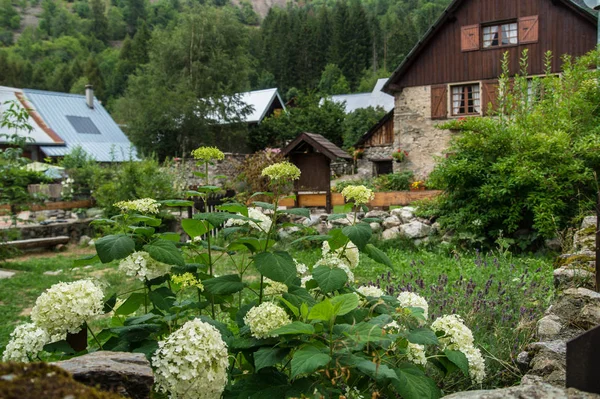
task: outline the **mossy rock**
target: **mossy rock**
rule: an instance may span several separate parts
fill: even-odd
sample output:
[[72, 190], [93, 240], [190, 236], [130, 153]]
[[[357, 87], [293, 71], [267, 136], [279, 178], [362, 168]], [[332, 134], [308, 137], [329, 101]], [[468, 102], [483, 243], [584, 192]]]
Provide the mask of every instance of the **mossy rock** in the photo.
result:
[[123, 397], [114, 393], [103, 392], [75, 381], [70, 374], [58, 367], [39, 362], [40, 363], [19, 363], [9, 362], [7, 363], [0, 363], [0, 398], [7, 399], [39, 398], [50, 399], [62, 399], [66, 398], [79, 399], [123, 399]]
[[558, 268], [564, 266], [577, 265], [584, 266], [584, 269], [588, 269], [588, 262], [592, 262], [595, 261], [595, 256], [586, 254], [575, 254], [571, 255], [566, 255], [558, 257], [554, 263], [554, 268]]

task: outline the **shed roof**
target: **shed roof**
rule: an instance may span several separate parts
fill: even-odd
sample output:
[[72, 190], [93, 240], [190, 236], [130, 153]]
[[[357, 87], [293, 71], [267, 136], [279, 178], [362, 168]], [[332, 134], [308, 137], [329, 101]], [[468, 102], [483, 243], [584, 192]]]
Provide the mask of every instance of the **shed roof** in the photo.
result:
[[383, 77], [382, 79], [378, 79], [374, 88], [371, 92], [354, 94], [338, 95], [334, 95], [330, 97], [330, 100], [337, 103], [345, 102], [345, 113], [351, 113], [357, 109], [381, 106], [385, 111], [389, 111], [394, 108], [394, 97], [387, 94], [381, 91], [382, 88], [388, 79]]
[[323, 154], [332, 160], [340, 158], [345, 159], [352, 159], [352, 157], [346, 152], [331, 142], [321, 135], [313, 133], [304, 132], [300, 134], [289, 144], [281, 151], [284, 156], [288, 156], [293, 151], [305, 143], [309, 145], [317, 151]]
[[[444, 11], [438, 19], [428, 30], [412, 49], [400, 64], [394, 71], [388, 81], [382, 86], [381, 90], [385, 93], [392, 94], [401, 89], [396, 83], [404, 73], [415, 61], [426, 46], [444, 25], [448, 21], [452, 19], [454, 11], [462, 4], [464, 0], [453, 0]], [[596, 12], [586, 7], [582, 0], [551, 0], [562, 3], [577, 14], [593, 23], [597, 25], [598, 21], [594, 15]]]
[[41, 119], [63, 139], [66, 145], [56, 147], [42, 146], [41, 150], [49, 156], [63, 156], [69, 153], [75, 146], [80, 146], [91, 156], [99, 162], [119, 162], [138, 159], [135, 149], [129, 140], [98, 100], [94, 98], [93, 109], [88, 107], [84, 95], [69, 94], [28, 89], [23, 89], [25, 96], [39, 114]]
[[[19, 103], [20, 107], [28, 110], [30, 117], [27, 123], [31, 126], [32, 130], [22, 129], [0, 129], [0, 133], [5, 134], [17, 134], [18, 136], [30, 139], [34, 144], [53, 145], [64, 145], [64, 141], [41, 119], [39, 115], [25, 99], [22, 90], [15, 88], [0, 86], [0, 105], [8, 101], [15, 101]], [[8, 137], [0, 136], [0, 143], [7, 143]]]

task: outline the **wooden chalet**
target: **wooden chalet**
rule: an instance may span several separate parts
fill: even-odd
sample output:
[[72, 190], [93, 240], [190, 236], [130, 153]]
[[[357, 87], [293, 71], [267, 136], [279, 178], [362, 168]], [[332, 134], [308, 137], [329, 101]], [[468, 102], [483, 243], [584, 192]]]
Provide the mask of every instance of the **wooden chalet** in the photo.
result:
[[294, 182], [294, 191], [297, 198], [301, 192], [308, 193], [320, 193], [325, 194], [326, 198], [325, 207], [328, 213], [331, 211], [331, 162], [340, 159], [350, 161], [352, 158], [349, 154], [331, 142], [321, 135], [312, 133], [304, 133], [300, 134], [289, 144], [282, 150], [282, 154], [290, 159], [290, 161], [300, 169], [301, 173], [300, 179]]
[[580, 56], [596, 48], [597, 18], [579, 2], [568, 0], [454, 0], [435, 23], [407, 56], [383, 87], [383, 91], [395, 97], [394, 124], [394, 148], [401, 148], [409, 153], [407, 160], [400, 164], [394, 164], [395, 170], [410, 169], [423, 178], [433, 169], [435, 156], [441, 156], [449, 143], [451, 132], [437, 130], [434, 125], [443, 119], [485, 115], [487, 104], [496, 102], [497, 92], [497, 80], [501, 73], [501, 60], [504, 53], [508, 52], [510, 58], [509, 69], [511, 74], [519, 73], [519, 61], [524, 49], [528, 51], [528, 76], [543, 75], [545, 52], [552, 51], [551, 72], [557, 73], [561, 71], [562, 55]]
[[366, 168], [366, 174], [370, 173], [373, 177], [385, 174], [393, 173], [393, 159], [391, 155], [394, 150], [394, 113], [392, 109], [375, 125], [364, 134], [355, 145], [355, 148], [364, 150], [362, 159], [357, 160], [359, 167]]

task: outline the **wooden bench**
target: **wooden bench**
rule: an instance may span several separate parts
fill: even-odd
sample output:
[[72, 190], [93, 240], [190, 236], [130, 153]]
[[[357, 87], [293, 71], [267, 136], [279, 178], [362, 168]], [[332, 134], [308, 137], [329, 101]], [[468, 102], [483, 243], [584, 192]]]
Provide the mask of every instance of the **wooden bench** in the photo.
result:
[[69, 243], [70, 237], [68, 236], [56, 236], [58, 237], [40, 238], [21, 240], [17, 240], [5, 242], [0, 243], [1, 246], [8, 246], [23, 250], [29, 249], [33, 249], [50, 247], [54, 247], [58, 245], [63, 245]]

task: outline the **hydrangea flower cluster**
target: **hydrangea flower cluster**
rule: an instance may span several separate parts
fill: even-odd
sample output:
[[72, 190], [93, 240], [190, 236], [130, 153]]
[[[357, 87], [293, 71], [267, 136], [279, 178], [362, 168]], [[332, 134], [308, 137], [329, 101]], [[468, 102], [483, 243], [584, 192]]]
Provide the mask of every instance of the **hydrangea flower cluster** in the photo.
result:
[[363, 185], [349, 185], [343, 189], [341, 194], [347, 202], [354, 202], [355, 205], [365, 204], [374, 199], [374, 194], [372, 190], [367, 188]]
[[224, 160], [224, 153], [215, 147], [210, 147], [206, 146], [204, 147], [200, 147], [192, 151], [192, 156], [197, 160], [201, 161], [208, 162], [216, 160]]
[[342, 259], [332, 255], [333, 254], [328, 254], [315, 263], [314, 267], [322, 266], [326, 266], [330, 268], [338, 268], [343, 270], [347, 275], [349, 282], [354, 282], [355, 277], [349, 266], [347, 262]]
[[183, 290], [184, 289], [190, 287], [195, 287], [203, 291], [204, 287], [201, 281], [195, 277], [192, 273], [188, 272], [179, 275], [171, 275], [171, 279], [175, 284], [179, 284]]
[[28, 362], [42, 350], [45, 344], [50, 343], [50, 337], [47, 331], [32, 323], [28, 323], [17, 326], [10, 336], [11, 338], [4, 351], [2, 361]]
[[328, 241], [324, 241], [322, 245], [322, 254], [324, 257], [330, 254], [334, 255], [341, 259], [352, 269], [358, 265], [359, 261], [359, 251], [357, 247], [354, 243], [350, 242], [344, 247], [339, 248], [332, 252]]
[[[415, 344], [408, 342], [406, 350], [406, 355], [408, 360], [416, 364], [425, 365], [427, 364], [426, 354], [424, 345]], [[382, 328], [387, 332], [396, 334], [406, 329], [398, 324], [396, 320], [394, 320], [386, 325]], [[395, 349], [395, 344], [394, 346], [390, 349]]]
[[273, 296], [280, 295], [284, 293], [288, 292], [288, 286], [283, 283], [274, 281], [268, 278], [265, 278], [263, 282], [267, 284], [264, 288], [264, 295], [269, 296]]
[[144, 214], [157, 214], [159, 211], [160, 203], [152, 198], [144, 198], [142, 199], [133, 200], [127, 201], [121, 201], [113, 204], [113, 206], [117, 207], [123, 212], [133, 211], [138, 212]]
[[405, 307], [413, 307], [422, 308], [424, 312], [422, 313], [426, 320], [428, 317], [428, 303], [424, 298], [417, 294], [410, 292], [406, 291], [400, 293], [397, 298], [400, 303], [400, 306]]
[[295, 180], [299, 179], [301, 172], [296, 166], [291, 163], [287, 161], [283, 161], [269, 166], [263, 169], [261, 175], [268, 177], [273, 181], [286, 180]]
[[65, 332], [74, 333], [79, 332], [84, 323], [103, 313], [103, 299], [104, 295], [101, 288], [89, 280], [80, 280], [75, 282], [65, 283], [58, 283], [52, 286], [38, 297], [31, 313], [31, 318], [33, 322], [41, 328], [46, 330], [50, 335], [61, 334]]
[[283, 308], [271, 302], [263, 302], [263, 303], [250, 309], [244, 317], [244, 322], [250, 329], [252, 336], [259, 339], [278, 336], [270, 331], [291, 323], [291, 320]]
[[121, 260], [119, 266], [119, 270], [132, 277], [136, 277], [141, 281], [153, 279], [169, 273], [171, 266], [167, 264], [159, 262], [153, 259], [150, 254], [144, 251], [137, 251]]
[[296, 266], [297, 275], [301, 280], [301, 287], [305, 287], [306, 283], [307, 282], [312, 279], [312, 276], [309, 269], [305, 264], [301, 263], [300, 263], [295, 259], [294, 258], [294, 262]]
[[159, 391], [170, 393], [170, 398], [188, 398], [213, 399], [220, 398], [227, 381], [228, 354], [226, 345], [217, 329], [211, 325], [198, 319], [194, 319], [185, 323], [181, 328], [170, 335], [166, 340], [158, 342], [158, 349], [152, 359], [152, 363], [155, 368], [155, 383]]
[[[272, 220], [266, 215], [256, 208], [248, 208], [248, 217], [252, 219], [259, 220], [259, 223], [252, 221], [240, 219], [228, 219], [224, 227], [231, 227], [237, 225], [239, 226], [248, 225], [252, 228], [267, 233], [270, 229], [272, 225]], [[239, 212], [236, 214], [242, 216]]]
[[464, 323], [462, 319], [459, 315], [446, 315], [435, 320], [431, 326], [434, 331], [439, 332], [443, 332], [444, 336], [440, 337], [439, 340], [442, 350], [448, 349], [462, 351], [465, 355], [469, 364], [469, 372], [471, 379], [480, 384], [486, 376], [484, 360], [479, 349], [474, 346], [474, 342], [472, 332]]
[[380, 288], [376, 286], [372, 285], [365, 285], [367, 286], [362, 286], [357, 288], [357, 292], [367, 297], [373, 297], [378, 298], [384, 295], [384, 291]]

